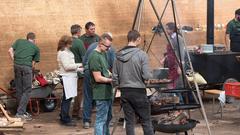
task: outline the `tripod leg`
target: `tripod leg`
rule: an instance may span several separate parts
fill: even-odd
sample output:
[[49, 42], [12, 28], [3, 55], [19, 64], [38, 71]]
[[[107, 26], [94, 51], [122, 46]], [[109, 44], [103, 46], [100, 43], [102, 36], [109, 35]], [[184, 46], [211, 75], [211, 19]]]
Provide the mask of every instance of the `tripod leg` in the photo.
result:
[[143, 2], [142, 1], [144, 0], [139, 0], [137, 8], [134, 19], [132, 27], [132, 30], [134, 30], [136, 23], [139, 13], [139, 11], [141, 7], [141, 5]]
[[[114, 124], [113, 125], [113, 129], [111, 133], [111, 135], [113, 135], [116, 129], [117, 129], [118, 123], [119, 118], [120, 120], [121, 114], [121, 113], [116, 117]], [[120, 113], [121, 111], [122, 113], [122, 106], [120, 109]]]

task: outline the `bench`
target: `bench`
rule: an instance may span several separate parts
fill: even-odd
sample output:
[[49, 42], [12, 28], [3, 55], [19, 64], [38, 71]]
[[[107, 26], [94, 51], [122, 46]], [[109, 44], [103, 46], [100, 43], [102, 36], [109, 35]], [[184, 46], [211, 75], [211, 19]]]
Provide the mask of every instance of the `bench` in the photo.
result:
[[[212, 95], [212, 103], [213, 101], [212, 107], [212, 111], [214, 115], [214, 111], [215, 109], [214, 108], [215, 104], [215, 100], [216, 96], [219, 96], [221, 92], [224, 92], [221, 90], [215, 89], [212, 89], [208, 90], [203, 91], [207, 94]], [[220, 103], [220, 107], [217, 112], [218, 114], [219, 112], [220, 109], [221, 120], [222, 118], [223, 105]]]

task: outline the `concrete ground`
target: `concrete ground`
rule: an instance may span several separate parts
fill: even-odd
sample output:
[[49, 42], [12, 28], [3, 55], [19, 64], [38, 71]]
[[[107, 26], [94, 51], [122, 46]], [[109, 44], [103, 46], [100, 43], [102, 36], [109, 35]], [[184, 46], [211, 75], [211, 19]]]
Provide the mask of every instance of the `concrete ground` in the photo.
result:
[[[66, 127], [59, 124], [58, 116], [59, 112], [59, 108], [52, 112], [47, 113], [43, 112], [38, 116], [34, 116], [32, 121], [28, 122], [24, 125], [24, 129], [21, 131], [12, 131], [4, 132], [5, 135], [92, 135], [94, 131], [93, 127], [89, 129], [84, 129], [83, 130], [81, 121], [79, 121], [77, 127]], [[220, 119], [220, 115], [215, 114], [214, 116], [212, 113], [212, 104], [210, 99], [209, 99], [204, 102], [212, 134], [213, 135], [239, 135], [240, 123], [240, 113], [239, 109], [235, 106], [230, 104], [227, 104], [224, 108], [223, 115], [223, 119]], [[200, 109], [195, 109], [197, 110], [190, 110], [192, 118], [197, 120], [200, 121], [200, 125], [199, 123], [194, 129], [195, 130], [187, 132], [190, 134], [199, 135], [207, 135], [208, 133], [205, 123], [204, 119], [203, 119], [199, 110]], [[117, 130], [116, 131], [114, 135], [125, 135], [125, 130], [122, 125], [123, 124], [118, 124]], [[143, 135], [141, 125], [137, 124], [135, 129], [136, 133], [136, 135]], [[119, 114], [119, 105], [114, 104], [114, 109], [115, 115]], [[168, 135], [168, 134], [157, 132], [156, 131], [156, 135]], [[95, 114], [94, 112], [93, 117]], [[217, 104], [216, 107], [217, 109]]]

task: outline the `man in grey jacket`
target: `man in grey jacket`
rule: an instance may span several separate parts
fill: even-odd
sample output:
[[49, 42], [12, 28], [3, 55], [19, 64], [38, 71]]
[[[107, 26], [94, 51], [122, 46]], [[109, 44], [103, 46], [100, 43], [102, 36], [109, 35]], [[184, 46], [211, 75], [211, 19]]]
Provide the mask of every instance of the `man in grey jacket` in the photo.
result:
[[128, 40], [128, 45], [119, 51], [116, 56], [117, 58], [114, 63], [113, 68], [113, 86], [118, 88], [121, 92], [121, 104], [123, 108], [125, 116], [126, 124], [126, 135], [135, 135], [134, 129], [134, 125], [135, 113], [140, 119], [143, 127], [144, 135], [154, 135], [152, 124], [150, 118], [150, 104], [146, 94], [146, 87], [144, 82], [150, 78], [151, 76], [150, 70], [148, 62], [148, 58], [147, 54], [138, 48], [137, 47], [141, 41], [140, 32], [133, 30], [129, 31], [127, 36]]

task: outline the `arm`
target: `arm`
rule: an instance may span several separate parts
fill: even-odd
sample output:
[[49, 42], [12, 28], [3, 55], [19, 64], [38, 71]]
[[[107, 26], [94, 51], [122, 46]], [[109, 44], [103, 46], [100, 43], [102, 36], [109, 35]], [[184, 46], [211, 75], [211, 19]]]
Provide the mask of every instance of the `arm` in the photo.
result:
[[80, 39], [79, 50], [81, 57], [83, 63], [84, 56], [86, 52], [86, 50], [84, 46], [82, 41]]
[[113, 68], [113, 64], [116, 56], [115, 55], [115, 49], [111, 47], [108, 51], [107, 54], [107, 58], [110, 70], [111, 69]]
[[119, 68], [117, 61], [118, 60], [115, 60], [113, 65], [112, 76], [113, 87], [115, 87], [119, 86], [119, 71], [118, 66]]
[[72, 63], [70, 59], [71, 59], [67, 53], [63, 52], [60, 56], [60, 62], [62, 63], [64, 70], [69, 71], [75, 71], [81, 66], [83, 65], [79, 63], [80, 64], [76, 64], [75, 62]]
[[150, 69], [148, 61], [148, 57], [146, 53], [144, 53], [142, 57], [143, 57], [142, 62], [142, 76], [144, 80], [149, 80], [152, 76], [151, 72], [150, 74]]
[[91, 44], [87, 50], [83, 58], [83, 64], [84, 66], [88, 64], [88, 61], [89, 57], [93, 51], [97, 46], [97, 44]]
[[185, 56], [185, 50], [184, 41], [182, 37], [180, 36], [179, 35], [180, 49], [181, 62], [184, 66]]
[[35, 64], [39, 62], [40, 60], [40, 52], [39, 48], [36, 48], [36, 51], [34, 56], [33, 57], [32, 66], [33, 70], [35, 68]]
[[101, 60], [100, 60], [98, 55], [96, 55], [92, 54], [89, 59], [89, 69], [92, 74], [95, 81], [95, 82], [100, 83], [108, 83], [112, 82], [112, 79], [104, 76], [102, 73], [102, 67], [103, 69], [101, 62]]
[[19, 40], [18, 40], [16, 41], [15, 41], [11, 47], [12, 48], [9, 48], [8, 52], [11, 59], [12, 60], [14, 61], [14, 52], [17, 47], [18, 43]]
[[233, 27], [232, 22], [231, 24], [231, 20], [227, 25], [225, 35], [225, 42], [226, 50], [230, 50], [230, 32], [232, 31]]
[[88, 59], [90, 52], [87, 50], [83, 58], [83, 61], [82, 62], [84, 66], [87, 65]]
[[92, 74], [93, 72], [93, 76], [96, 82], [99, 83], [110, 83], [113, 81], [111, 80], [113, 79], [102, 76], [100, 71], [93, 71]]
[[225, 44], [226, 50], [230, 50], [230, 35], [226, 33], [225, 34]]
[[35, 66], [37, 62], [33, 61], [32, 62], [32, 68], [34, 71], [35, 67]]
[[12, 47], [8, 50], [8, 52], [10, 57], [13, 62], [14, 59], [14, 51]]

